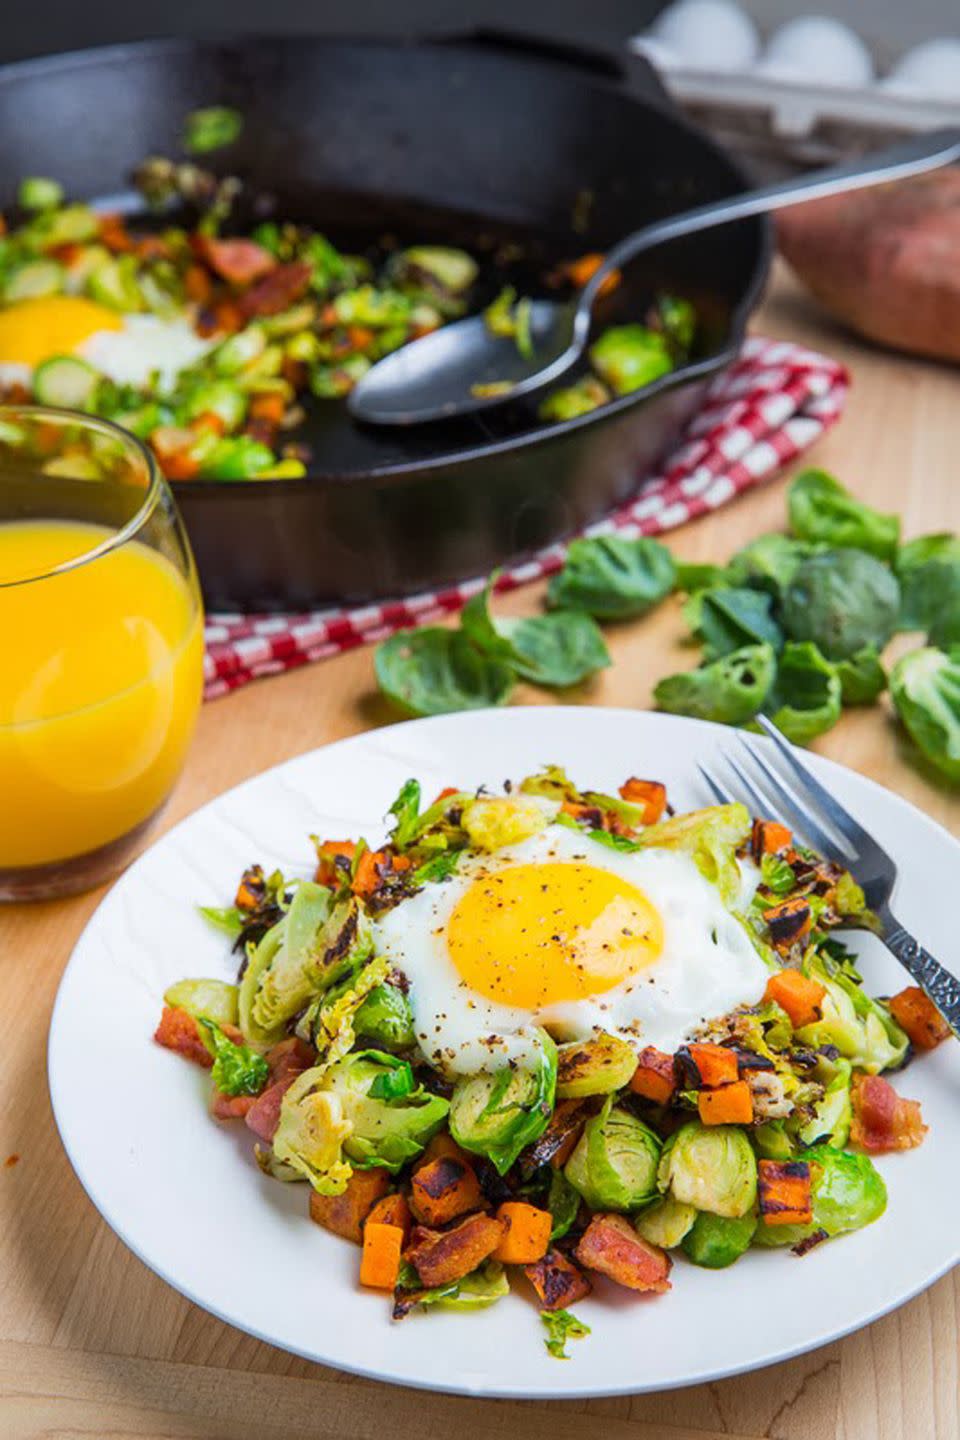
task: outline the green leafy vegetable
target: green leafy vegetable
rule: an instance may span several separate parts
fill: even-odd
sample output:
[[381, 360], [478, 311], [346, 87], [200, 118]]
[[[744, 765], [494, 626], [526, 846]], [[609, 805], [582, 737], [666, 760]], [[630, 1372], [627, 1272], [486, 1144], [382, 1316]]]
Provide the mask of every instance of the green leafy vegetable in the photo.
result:
[[390, 841], [399, 850], [404, 850], [416, 838], [420, 813], [421, 789], [419, 782], [415, 779], [407, 779], [387, 812], [394, 817], [395, 823], [390, 833]]
[[208, 922], [232, 940], [237, 938], [242, 931], [244, 920], [244, 916], [235, 905], [224, 908], [201, 906], [198, 911]]
[[237, 1044], [229, 1039], [215, 1021], [200, 1016], [198, 1022], [214, 1057], [212, 1076], [215, 1085], [221, 1093], [232, 1096], [251, 1096], [259, 1094], [264, 1087], [269, 1076], [269, 1066], [264, 1058], [245, 1044]]
[[693, 1206], [676, 1200], [670, 1196], [666, 1196], [644, 1210], [634, 1222], [635, 1228], [642, 1238], [667, 1249], [675, 1248], [683, 1239], [694, 1223], [698, 1213]]
[[648, 827], [643, 834], [643, 846], [657, 846], [678, 850], [690, 855], [705, 878], [716, 886], [726, 903], [730, 904], [740, 892], [741, 880], [735, 852], [745, 843], [751, 828], [750, 816], [744, 804], [736, 803], [714, 806], [677, 815]]
[[418, 630], [399, 632], [378, 645], [374, 660], [376, 676], [381, 690], [400, 708], [411, 715], [431, 715], [504, 704], [514, 684], [514, 671], [501, 660], [485, 655], [474, 646], [466, 634], [437, 627], [426, 627]]
[[835, 667], [823, 657], [815, 644], [788, 642], [783, 648], [773, 689], [764, 708], [784, 735], [794, 743], [804, 744], [833, 727], [841, 712], [841, 684]]
[[734, 725], [742, 724], [753, 718], [762, 708], [773, 683], [776, 670], [776, 657], [770, 644], [746, 645], [701, 668], [666, 677], [657, 684], [653, 692], [656, 705], [663, 711]]
[[198, 109], [188, 114], [184, 122], [183, 147], [190, 154], [201, 154], [225, 147], [238, 139], [243, 127], [243, 117], [239, 111], [226, 106], [215, 106]]
[[850, 657], [837, 662], [836, 669], [841, 685], [842, 704], [846, 706], [872, 705], [886, 687], [887, 679], [876, 648], [866, 645]]
[[940, 533], [917, 538], [900, 546], [894, 565], [901, 585], [901, 608], [898, 627], [902, 630], [929, 630], [945, 615], [960, 614], [960, 538], [950, 533]]
[[899, 541], [900, 517], [880, 513], [864, 503], [857, 500], [832, 476], [821, 470], [811, 469], [803, 472], [792, 482], [788, 494], [788, 505], [791, 530], [799, 539], [840, 548], [850, 547], [864, 551], [884, 560], [893, 560]]
[[546, 422], [560, 423], [589, 413], [610, 400], [610, 393], [600, 380], [590, 374], [580, 379], [572, 385], [555, 390], [548, 394], [538, 407], [538, 418]]
[[412, 1069], [409, 1062], [400, 1062], [393, 1068], [384, 1068], [374, 1078], [366, 1094], [372, 1099], [393, 1100], [404, 1099], [413, 1092], [415, 1085]]
[[635, 1211], [657, 1195], [657, 1168], [660, 1156], [660, 1140], [652, 1130], [627, 1110], [613, 1103], [615, 1098], [612, 1094], [607, 1097], [600, 1112], [587, 1121], [583, 1134], [564, 1169], [566, 1177], [593, 1210]]
[[550, 580], [547, 602], [554, 608], [582, 609], [600, 620], [619, 620], [643, 615], [672, 591], [677, 573], [669, 550], [659, 542], [647, 537], [632, 539], [611, 535], [573, 541], [569, 547], [563, 569]]
[[618, 395], [631, 393], [648, 385], [674, 369], [674, 362], [669, 342], [663, 333], [638, 324], [629, 324], [606, 329], [589, 349], [590, 362], [601, 379]]
[[379, 1048], [389, 1050], [402, 1050], [410, 1047], [416, 1042], [412, 1010], [405, 994], [395, 985], [385, 982], [375, 987], [369, 992], [356, 1012], [353, 1023], [355, 1032], [358, 1036], [372, 1042]]
[[556, 1169], [551, 1171], [551, 1180], [546, 1204], [554, 1221], [550, 1237], [551, 1241], [561, 1238], [569, 1231], [577, 1216], [581, 1201], [580, 1193], [572, 1186], [562, 1170]]
[[761, 876], [763, 885], [777, 895], [785, 895], [793, 889], [796, 882], [795, 872], [790, 864], [780, 856], [773, 854], [763, 854], [761, 862]]
[[322, 959], [332, 945], [334, 934], [332, 930], [322, 943], [320, 937], [331, 920], [331, 895], [327, 888], [305, 880], [297, 888], [289, 909], [277, 923], [265, 933], [250, 956], [240, 987], [239, 1000], [239, 1024], [246, 1039], [260, 1045], [270, 1045], [283, 1038], [286, 1023], [309, 1003], [317, 992], [341, 973], [340, 965], [349, 965], [349, 957], [345, 955], [333, 976], [325, 973]]
[[185, 1010], [195, 1018], [211, 1020], [219, 1025], [236, 1025], [238, 1018], [238, 987], [234, 984], [214, 979], [185, 979], [168, 988], [164, 995], [164, 1005]]
[[924, 756], [951, 781], [960, 781], [960, 645], [947, 651], [926, 647], [907, 653], [895, 664], [890, 676], [890, 692], [900, 719]]
[[489, 602], [495, 576], [486, 588], [467, 602], [461, 617], [462, 630], [483, 654], [508, 666], [523, 678], [547, 687], [561, 687], [577, 684], [611, 663], [603, 637], [594, 620], [581, 610], [559, 610], [550, 614], [528, 618], [494, 620], [490, 613]]
[[821, 547], [778, 532], [772, 532], [760, 536], [733, 555], [726, 568], [726, 584], [736, 587], [745, 586], [765, 590], [776, 596], [781, 595], [802, 562], [818, 552]]
[[772, 613], [773, 601], [767, 593], [747, 588], [720, 587], [699, 593], [696, 618], [696, 630], [704, 645], [704, 660], [710, 662], [750, 645], [768, 644], [777, 652], [783, 643], [782, 632]]
[[490, 1159], [500, 1174], [505, 1174], [525, 1147], [537, 1139], [547, 1125], [554, 1103], [557, 1073], [556, 1045], [545, 1031], [537, 1030], [538, 1044], [528, 1064], [504, 1067], [492, 1073], [465, 1077], [457, 1082], [451, 1101], [449, 1125], [452, 1136], [461, 1147]]
[[545, 1343], [548, 1352], [555, 1358], [564, 1360], [570, 1358], [566, 1352], [566, 1345], [569, 1340], [584, 1338], [590, 1335], [591, 1331], [589, 1327], [566, 1310], [548, 1311], [540, 1311], [541, 1319], [547, 1331]]
[[847, 659], [868, 646], [881, 651], [896, 629], [900, 612], [900, 589], [896, 578], [888, 568], [870, 555], [854, 549], [827, 550], [802, 562], [783, 596], [783, 624], [791, 639], [813, 641], [827, 659]]
[[343, 1137], [343, 1153], [354, 1164], [364, 1168], [379, 1166], [396, 1173], [410, 1160], [416, 1157], [446, 1121], [449, 1106], [446, 1100], [415, 1084], [409, 1063], [383, 1052], [370, 1050], [349, 1053], [327, 1069], [321, 1087], [337, 1095], [344, 1119], [350, 1127]]

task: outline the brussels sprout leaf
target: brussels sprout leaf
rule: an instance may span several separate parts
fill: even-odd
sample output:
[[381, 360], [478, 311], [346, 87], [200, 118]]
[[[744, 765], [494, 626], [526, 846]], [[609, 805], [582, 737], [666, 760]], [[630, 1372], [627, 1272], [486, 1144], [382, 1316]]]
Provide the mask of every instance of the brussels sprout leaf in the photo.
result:
[[388, 813], [395, 817], [395, 824], [390, 834], [391, 842], [402, 851], [415, 837], [418, 825], [421, 790], [419, 782], [415, 779], [408, 779], [402, 786]]
[[763, 885], [769, 890], [778, 895], [784, 895], [794, 888], [796, 881], [795, 872], [790, 864], [781, 857], [774, 854], [764, 854], [761, 861], [761, 876]]
[[232, 1096], [251, 1096], [259, 1094], [264, 1087], [269, 1076], [269, 1067], [266, 1060], [248, 1046], [231, 1041], [216, 1022], [201, 1016], [197, 1021], [209, 1038], [208, 1046], [214, 1056], [212, 1076], [215, 1085], [221, 1093]]
[[645, 537], [634, 539], [611, 535], [573, 541], [569, 546], [564, 567], [551, 581], [547, 592], [550, 607], [580, 609], [601, 620], [619, 620], [642, 615], [666, 597], [674, 587], [676, 572], [669, 550], [658, 541]]
[[733, 588], [725, 586], [701, 592], [695, 626], [704, 644], [704, 660], [710, 662], [740, 649], [746, 645], [768, 644], [778, 651], [783, 643], [782, 632], [772, 613], [773, 600], [767, 593], [747, 588]]
[[744, 646], [699, 669], [666, 677], [654, 689], [654, 700], [661, 710], [734, 725], [745, 723], [759, 712], [773, 683], [776, 666], [774, 651], [768, 643]]
[[504, 663], [477, 650], [465, 634], [436, 627], [426, 627], [418, 630], [400, 632], [380, 643], [375, 654], [375, 670], [380, 689], [399, 707], [412, 715], [431, 715], [504, 704], [513, 686], [514, 672]]
[[195, 110], [186, 116], [184, 123], [183, 149], [192, 154], [202, 154], [227, 146], [237, 140], [243, 128], [243, 117], [239, 111], [225, 106], [214, 106]]
[[545, 1343], [547, 1350], [554, 1358], [563, 1359], [570, 1358], [566, 1352], [566, 1344], [569, 1340], [584, 1338], [591, 1333], [590, 1327], [579, 1320], [571, 1313], [565, 1310], [551, 1311], [540, 1311], [540, 1315], [547, 1332]]
[[886, 687], [887, 678], [875, 647], [865, 646], [850, 657], [837, 662], [836, 669], [840, 681], [843, 706], [871, 705]]
[[218, 907], [200, 906], [198, 911], [208, 922], [232, 940], [236, 939], [240, 934], [243, 928], [245, 918], [236, 906]]
[[372, 1098], [390, 1101], [405, 1098], [413, 1092], [415, 1084], [412, 1068], [408, 1062], [404, 1061], [391, 1068], [382, 1070], [374, 1078], [367, 1093]]
[[930, 762], [950, 780], [960, 780], [960, 645], [945, 652], [931, 647], [915, 650], [902, 657], [893, 668], [890, 678], [890, 691], [899, 716], [915, 743]]
[[520, 676], [537, 684], [559, 687], [576, 684], [610, 664], [610, 657], [601, 633], [594, 620], [581, 610], [560, 610], [550, 614], [528, 618], [493, 620], [489, 607], [492, 579], [485, 590], [469, 600], [462, 613], [461, 621], [463, 632], [482, 653], [509, 666]]
[[787, 642], [781, 655], [775, 683], [765, 710], [786, 738], [802, 745], [833, 727], [841, 712], [841, 684], [835, 668], [811, 642]]
[[865, 551], [881, 559], [892, 560], [898, 545], [900, 529], [899, 517], [882, 513], [857, 500], [832, 476], [821, 470], [811, 469], [803, 472], [792, 482], [788, 495], [788, 506], [791, 529], [797, 538], [812, 542], [820, 542], [837, 547], [850, 547]]

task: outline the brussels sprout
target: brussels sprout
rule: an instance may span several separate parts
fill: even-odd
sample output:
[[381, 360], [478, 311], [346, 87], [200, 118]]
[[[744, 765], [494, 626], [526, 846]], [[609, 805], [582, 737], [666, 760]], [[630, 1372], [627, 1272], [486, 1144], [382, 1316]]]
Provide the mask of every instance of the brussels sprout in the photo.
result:
[[328, 1064], [340, 1058], [350, 1050], [356, 1038], [355, 1026], [356, 1018], [365, 1000], [372, 992], [385, 983], [390, 972], [389, 962], [382, 956], [370, 960], [357, 971], [325, 992], [321, 992], [306, 1010], [297, 1024], [297, 1034], [314, 1044], [319, 1056]]
[[371, 946], [369, 924], [353, 898], [332, 909], [331, 893], [327, 888], [305, 880], [297, 887], [288, 911], [256, 946], [240, 985], [239, 1006], [240, 1026], [246, 1038], [257, 1044], [270, 1044], [282, 1037], [286, 1023], [309, 1003], [314, 996], [368, 954]]
[[356, 325], [377, 329], [405, 323], [409, 317], [412, 307], [411, 299], [400, 292], [377, 288], [370, 284], [365, 284], [352, 289], [343, 291], [333, 299], [332, 304], [338, 324], [347, 326]]
[[374, 664], [379, 688], [398, 708], [411, 715], [430, 715], [503, 704], [513, 688], [514, 674], [511, 667], [478, 651], [465, 634], [440, 627], [426, 627], [411, 631], [401, 631], [380, 643], [375, 651]]
[[441, 296], [461, 296], [474, 284], [478, 271], [477, 262], [466, 252], [457, 248], [429, 245], [419, 245], [397, 252], [391, 259], [388, 266], [388, 274], [391, 281], [400, 286], [437, 292]]
[[761, 535], [733, 555], [723, 573], [725, 578], [719, 582], [735, 587], [745, 586], [765, 590], [779, 597], [791, 581], [801, 563], [824, 548], [777, 532]]
[[866, 646], [882, 650], [896, 628], [900, 611], [900, 587], [893, 573], [872, 556], [853, 549], [836, 549], [815, 555], [800, 565], [785, 592], [782, 604], [783, 624], [791, 639], [813, 641], [829, 660], [848, 659]]
[[484, 590], [468, 601], [461, 614], [461, 629], [481, 652], [508, 665], [519, 676], [539, 685], [561, 687], [579, 683], [611, 663], [603, 637], [595, 621], [581, 610], [575, 609], [526, 618], [495, 619], [490, 613], [489, 602], [495, 575]]
[[794, 1142], [786, 1129], [782, 1119], [772, 1119], [754, 1128], [752, 1139], [758, 1154], [761, 1158], [783, 1161], [793, 1158], [795, 1150]]
[[537, 1030], [538, 1046], [528, 1066], [503, 1067], [494, 1073], [465, 1077], [457, 1082], [450, 1104], [449, 1127], [454, 1140], [464, 1149], [487, 1157], [502, 1175], [508, 1171], [521, 1151], [541, 1134], [549, 1121], [555, 1098], [557, 1063], [556, 1045], [545, 1031]]
[[894, 566], [901, 585], [901, 605], [898, 628], [902, 630], [929, 630], [945, 616], [954, 617], [960, 612], [960, 537], [944, 533], [916, 538], [899, 549]]
[[581, 1197], [560, 1168], [551, 1171], [551, 1178], [547, 1201], [547, 1206], [553, 1219], [553, 1225], [550, 1237], [551, 1242], [566, 1235], [576, 1219], [581, 1202]]
[[278, 1126], [272, 1144], [274, 1159], [307, 1180], [320, 1194], [333, 1195], [343, 1193], [352, 1173], [352, 1168], [342, 1157], [342, 1145], [351, 1132], [351, 1123], [344, 1115], [342, 1101], [337, 1093], [325, 1087], [326, 1068], [319, 1066], [305, 1072], [297, 1078], [283, 1096]]
[[233, 143], [238, 139], [243, 127], [243, 117], [239, 111], [225, 106], [213, 106], [194, 110], [185, 117], [182, 141], [183, 149], [190, 154], [199, 154], [222, 148]]
[[653, 693], [657, 707], [667, 712], [733, 725], [744, 724], [760, 711], [773, 684], [776, 671], [776, 658], [773, 648], [768, 643], [744, 646], [701, 668], [668, 676], [658, 682]]
[[755, 1155], [746, 1132], [736, 1126], [724, 1125], [705, 1127], [696, 1120], [685, 1124], [670, 1137], [663, 1148], [658, 1175], [659, 1189], [679, 1201], [720, 1216], [739, 1219], [754, 1207], [757, 1190], [757, 1165]]
[[[446, 1121], [450, 1105], [444, 1098], [428, 1093], [421, 1085], [413, 1086], [409, 1064], [383, 1052], [368, 1050], [349, 1054], [326, 1070], [323, 1088], [332, 1091], [338, 1098], [344, 1118], [351, 1127], [343, 1142], [344, 1153], [354, 1164], [362, 1167], [381, 1166], [395, 1173], [406, 1163], [419, 1154]], [[405, 1083], [391, 1086], [388, 1082], [397, 1079]]]
[[736, 856], [737, 850], [745, 843], [751, 828], [750, 817], [745, 805], [737, 803], [708, 807], [672, 817], [647, 828], [643, 835], [644, 847], [655, 846], [677, 850], [690, 854], [704, 878], [716, 885], [726, 904], [732, 904], [741, 891], [741, 876]]
[[197, 1019], [206, 1018], [220, 1025], [228, 1024], [236, 1025], [238, 1017], [238, 987], [234, 984], [214, 979], [185, 979], [168, 988], [164, 994], [164, 1004], [185, 1010]]
[[670, 1196], [666, 1196], [642, 1212], [634, 1221], [635, 1228], [642, 1238], [665, 1249], [671, 1249], [679, 1245], [696, 1220], [698, 1212], [693, 1206], [676, 1200]]
[[777, 652], [783, 644], [783, 634], [772, 613], [773, 602], [771, 596], [760, 590], [722, 586], [699, 593], [687, 613], [704, 645], [704, 659], [709, 662], [749, 645], [767, 643]]
[[861, 1228], [881, 1216], [886, 1208], [887, 1191], [883, 1180], [867, 1155], [837, 1149], [827, 1145], [819, 1145], [801, 1151], [797, 1158], [810, 1164], [812, 1188], [812, 1221], [806, 1225], [771, 1226], [759, 1224], [753, 1242], [762, 1247], [793, 1245], [823, 1229], [831, 1237]]
[[894, 666], [890, 676], [890, 692], [901, 721], [925, 757], [943, 774], [952, 781], [960, 780], [960, 645], [945, 652], [927, 646], [904, 655]]
[[773, 722], [789, 740], [801, 745], [832, 728], [841, 715], [841, 685], [835, 666], [825, 659], [813, 642], [790, 642], [786, 644], [781, 655], [775, 681], [764, 710], [772, 715]]
[[881, 559], [892, 561], [899, 541], [900, 522], [897, 516], [883, 514], [858, 501], [832, 476], [821, 470], [809, 469], [794, 478], [788, 493], [788, 505], [791, 529], [799, 539], [814, 542], [822, 542], [834, 547], [853, 548], [867, 552]]
[[45, 177], [26, 177], [20, 183], [17, 196], [18, 203], [23, 209], [31, 211], [44, 211], [54, 209], [62, 204], [64, 197], [64, 188], [58, 181]]
[[821, 1019], [796, 1031], [797, 1038], [804, 1044], [815, 1048], [825, 1044], [834, 1045], [853, 1066], [874, 1074], [902, 1063], [908, 1048], [908, 1038], [885, 1008], [865, 992], [859, 984], [838, 968], [829, 974], [819, 956], [804, 968], [826, 987], [826, 992], [821, 1007]]
[[627, 1085], [637, 1068], [637, 1057], [633, 1047], [623, 1040], [601, 1032], [593, 1038], [582, 1042], [574, 1042], [560, 1046], [558, 1050], [558, 1068], [556, 1094], [558, 1098], [578, 1098], [593, 1095], [605, 1095], [621, 1089]]
[[201, 386], [194, 390], [185, 406], [183, 418], [188, 421], [206, 413], [215, 414], [222, 420], [227, 430], [231, 431], [240, 427], [246, 416], [248, 405], [248, 396], [233, 383], [225, 380], [217, 380]]
[[696, 330], [697, 319], [695, 307], [688, 299], [660, 293], [655, 300], [654, 317], [657, 324], [666, 337], [675, 355], [679, 360], [685, 358], [693, 346]]
[[682, 1241], [682, 1248], [687, 1257], [698, 1266], [715, 1269], [725, 1268], [733, 1263], [748, 1249], [757, 1229], [758, 1219], [752, 1212], [736, 1218], [722, 1216], [708, 1212], [700, 1212]]
[[669, 549], [657, 540], [647, 537], [632, 539], [617, 534], [576, 540], [570, 543], [563, 569], [551, 579], [548, 589], [548, 602], [551, 607], [581, 609], [601, 620], [617, 620], [637, 617], [646, 613], [670, 593], [675, 583], [676, 571]]
[[233, 376], [238, 374], [261, 355], [267, 346], [267, 334], [260, 325], [252, 324], [223, 341], [212, 353], [211, 359], [214, 370], [218, 375]]
[[224, 1094], [232, 1096], [251, 1096], [259, 1094], [269, 1079], [269, 1067], [267, 1061], [258, 1053], [245, 1045], [235, 1043], [225, 1034], [217, 1023], [205, 1017], [199, 1017], [198, 1024], [203, 1041], [214, 1057], [211, 1076], [217, 1089]]
[[483, 797], [470, 800], [463, 808], [461, 824], [474, 848], [489, 852], [521, 842], [544, 830], [556, 814], [557, 807], [552, 802], [521, 794], [504, 797]]
[[486, 1308], [510, 1293], [510, 1286], [504, 1266], [496, 1260], [489, 1260], [449, 1288], [451, 1293], [442, 1293], [433, 1301], [420, 1299], [419, 1303], [435, 1304], [438, 1309], [457, 1311], [470, 1311]]
[[834, 1148], [841, 1148], [847, 1143], [852, 1118], [851, 1083], [852, 1066], [848, 1061], [837, 1061], [835, 1074], [827, 1085], [823, 1098], [815, 1104], [814, 1117], [799, 1129], [799, 1138], [802, 1144], [808, 1146], [824, 1140]]
[[660, 1140], [652, 1130], [628, 1111], [613, 1103], [614, 1097], [610, 1094], [599, 1113], [587, 1121], [583, 1134], [564, 1169], [566, 1177], [593, 1210], [632, 1211], [649, 1202], [657, 1193], [657, 1168], [660, 1157]]
[[609, 402], [610, 394], [606, 387], [596, 377], [588, 375], [583, 377], [574, 384], [555, 390], [547, 395], [538, 406], [538, 417], [541, 421], [559, 423], [582, 416]]
[[666, 337], [661, 333], [639, 324], [629, 324], [606, 329], [589, 349], [590, 362], [601, 379], [619, 395], [631, 393], [652, 383], [673, 370], [674, 362]]
[[412, 1010], [405, 994], [397, 986], [387, 983], [377, 986], [369, 993], [357, 1011], [354, 1020], [354, 1030], [357, 1035], [375, 1043], [378, 1047], [388, 1050], [402, 1050], [410, 1047], [416, 1042]]
[[835, 665], [841, 688], [841, 698], [843, 706], [856, 706], [873, 704], [886, 687], [887, 678], [875, 646], [866, 646], [847, 659], [841, 660]]

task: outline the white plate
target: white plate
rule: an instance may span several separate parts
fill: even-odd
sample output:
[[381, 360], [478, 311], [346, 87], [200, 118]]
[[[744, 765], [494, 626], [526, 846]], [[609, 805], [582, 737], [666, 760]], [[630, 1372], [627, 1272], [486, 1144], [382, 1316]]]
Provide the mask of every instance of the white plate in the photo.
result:
[[[225, 944], [196, 913], [196, 904], [224, 904], [243, 866], [255, 860], [305, 874], [311, 855], [307, 834], [380, 836], [384, 811], [405, 777], [418, 776], [427, 795], [449, 783], [470, 786], [523, 776], [548, 761], [562, 762], [579, 782], [609, 789], [630, 773], [664, 778], [679, 809], [706, 803], [693, 763], [731, 745], [729, 730], [688, 720], [631, 711], [543, 707], [466, 714], [406, 724], [350, 739], [290, 761], [230, 791], [170, 831], [117, 882], [84, 931], [64, 976], [51, 1024], [48, 1071], [55, 1115], [66, 1150], [87, 1193], [112, 1228], [146, 1264], [195, 1303], [253, 1335], [310, 1359], [392, 1382], [472, 1394], [543, 1398], [630, 1393], [696, 1383], [782, 1360], [864, 1325], [928, 1286], [960, 1259], [954, 1198], [960, 1178], [960, 1047], [949, 1042], [911, 1067], [898, 1083], [906, 1095], [921, 1099], [930, 1134], [920, 1150], [879, 1161], [890, 1190], [887, 1213], [871, 1227], [796, 1258], [788, 1252], [751, 1252], [730, 1271], [712, 1272], [678, 1261], [666, 1297], [635, 1297], [602, 1281], [576, 1311], [592, 1328], [592, 1336], [572, 1344], [567, 1364], [548, 1357], [532, 1297], [517, 1293], [482, 1313], [423, 1313], [393, 1324], [386, 1299], [357, 1286], [358, 1250], [309, 1223], [306, 1187], [274, 1183], [257, 1172], [245, 1126], [217, 1126], [206, 1112], [207, 1076], [150, 1041], [166, 985], [186, 975], [233, 976]], [[827, 761], [812, 758], [814, 769], [891, 851], [901, 866], [895, 913], [948, 963], [955, 958], [960, 846], [930, 820], [885, 790]], [[878, 942], [867, 936], [859, 947], [869, 990], [888, 994], [905, 984], [905, 975]]]

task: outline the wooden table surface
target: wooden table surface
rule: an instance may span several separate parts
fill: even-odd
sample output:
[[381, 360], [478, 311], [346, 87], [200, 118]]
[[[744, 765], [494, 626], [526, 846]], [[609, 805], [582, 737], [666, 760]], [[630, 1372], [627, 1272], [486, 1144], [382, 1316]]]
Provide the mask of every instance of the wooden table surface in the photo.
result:
[[[60, 1146], [51, 1116], [45, 1077], [46, 1032], [59, 977], [80, 931], [101, 896], [97, 893], [61, 902], [0, 909], [0, 991], [4, 1019], [0, 1063], [0, 1160], [17, 1153], [20, 1162], [0, 1168], [0, 1435], [5, 1440], [153, 1437], [373, 1440], [414, 1440], [455, 1431], [459, 1439], [572, 1440], [584, 1433], [615, 1440], [708, 1440], [754, 1437], [800, 1440], [953, 1440], [960, 1432], [958, 1418], [958, 1272], [869, 1329], [794, 1361], [750, 1375], [663, 1395], [558, 1404], [479, 1402], [383, 1387], [310, 1364], [247, 1337], [191, 1305], [144, 1268], [106, 1227], [80, 1189]], [[779, 275], [755, 328], [822, 347], [852, 365], [855, 382], [846, 415], [814, 452], [815, 459], [876, 504], [903, 513], [906, 535], [960, 526], [960, 399], [955, 371], [870, 351], [817, 317], [790, 281]], [[249, 775], [290, 756], [389, 720], [373, 692], [371, 651], [362, 650], [260, 683], [205, 707], [189, 765], [165, 818], [169, 824]], [[848, 715], [817, 748], [899, 792], [956, 833], [960, 830], [960, 798], [950, 797], [911, 767], [885, 707]], [[576, 698], [583, 703], [648, 706], [656, 678], [694, 659], [678, 642], [683, 629], [673, 601], [658, 612], [609, 636], [615, 664]], [[784, 483], [778, 480], [672, 536], [677, 552], [687, 559], [721, 560], [752, 536], [784, 523]], [[524, 613], [537, 607], [539, 588], [512, 595], [505, 608]], [[533, 691], [518, 693], [519, 703], [550, 703]]]

